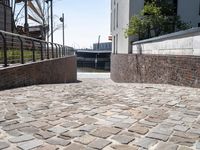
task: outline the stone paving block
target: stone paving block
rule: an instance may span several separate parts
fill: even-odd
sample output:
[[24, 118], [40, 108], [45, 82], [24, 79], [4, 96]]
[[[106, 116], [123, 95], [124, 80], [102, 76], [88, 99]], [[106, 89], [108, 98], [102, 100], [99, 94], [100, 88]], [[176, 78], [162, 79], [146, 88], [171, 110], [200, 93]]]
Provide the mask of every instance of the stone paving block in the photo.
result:
[[8, 134], [12, 136], [16, 136], [14, 137], [18, 136], [21, 136], [23, 134], [17, 130], [10, 130], [12, 131], [7, 131]]
[[189, 147], [183, 146], [179, 146], [177, 150], [192, 150], [194, 149]]
[[124, 129], [128, 128], [132, 125], [131, 124], [125, 123], [117, 123], [113, 125], [113, 126], [117, 128]]
[[69, 147], [64, 148], [64, 150], [87, 150], [85, 146], [84, 148], [84, 146], [80, 144], [73, 143], [68, 146]]
[[38, 132], [39, 130], [36, 128], [31, 126], [29, 127], [20, 128], [19, 130], [22, 132], [30, 134], [34, 134]]
[[56, 134], [52, 132], [40, 130], [40, 131], [35, 134], [36, 137], [43, 139], [45, 139], [45, 140], [55, 136]]
[[110, 141], [103, 139], [96, 139], [96, 140], [92, 142], [87, 146], [100, 150], [102, 149], [111, 143]]
[[130, 136], [124, 135], [116, 135], [113, 137], [111, 138], [117, 141], [122, 144], [127, 144], [133, 141], [135, 138]]
[[21, 135], [23, 136], [13, 137], [15, 138], [11, 138], [8, 140], [12, 143], [18, 143], [32, 140], [35, 138], [31, 135]]
[[84, 136], [76, 138], [75, 141], [82, 144], [87, 145], [96, 139], [96, 138], [90, 135], [84, 135]]
[[200, 142], [199, 140], [196, 144], [196, 149], [200, 149]]
[[189, 127], [182, 125], [176, 125], [173, 129], [177, 131], [179, 131], [186, 132], [189, 128]]
[[69, 145], [71, 142], [60, 138], [51, 138], [46, 141], [46, 142], [52, 145], [56, 145], [65, 146]]
[[36, 122], [31, 122], [30, 124], [35, 127], [37, 128], [41, 128], [49, 125], [45, 122], [39, 121], [34, 121]]
[[138, 150], [138, 147], [131, 146], [127, 145], [112, 145], [111, 147], [115, 150]]
[[85, 124], [93, 124], [98, 121], [97, 119], [90, 117], [85, 117], [85, 118], [78, 120], [81, 122]]
[[185, 132], [175, 131], [173, 135], [176, 136], [184, 138], [187, 138], [197, 140], [199, 137], [199, 135], [190, 133], [189, 132]]
[[0, 148], [1, 150], [9, 147], [11, 145], [6, 142], [0, 141]]
[[143, 148], [148, 149], [153, 146], [157, 143], [157, 140], [148, 138], [141, 138], [135, 141], [133, 141], [133, 144], [137, 146], [139, 146]]
[[78, 129], [81, 131], [89, 132], [95, 129], [96, 128], [98, 127], [95, 125], [85, 125], [83, 126], [82, 126]]
[[47, 145], [34, 149], [37, 150], [58, 150], [60, 149], [56, 146], [52, 145]]
[[177, 150], [178, 146], [178, 145], [168, 142], [159, 142], [155, 148], [153, 149], [156, 150]]
[[2, 129], [5, 131], [9, 131], [13, 130], [18, 129], [29, 126], [27, 123], [16, 123], [18, 124], [13, 124], [6, 126], [5, 125]]
[[139, 124], [137, 124], [133, 126], [128, 129], [128, 131], [133, 132], [144, 135], [149, 131], [149, 128], [143, 126]]
[[48, 131], [53, 132], [57, 134], [60, 134], [68, 131], [68, 129], [61, 126], [56, 126], [54, 127], [53, 127], [49, 129], [48, 130]]
[[45, 143], [43, 141], [39, 140], [33, 140], [31, 141], [30, 141], [18, 144], [17, 147], [18, 147], [23, 150], [30, 150], [41, 146]]
[[170, 138], [169, 141], [174, 143], [177, 144], [191, 147], [192, 146], [193, 146], [196, 141], [195, 139], [186, 138], [175, 136], [174, 136]]
[[102, 128], [97, 128], [97, 129], [89, 133], [91, 134], [91, 135], [102, 138], [106, 138], [114, 134], [116, 134], [120, 132], [122, 130], [115, 128], [101, 127]]
[[157, 125], [157, 123], [148, 121], [146, 120], [143, 120], [139, 121], [139, 123], [147, 126], [152, 126], [153, 127]]
[[73, 122], [69, 121], [65, 122], [65, 123], [60, 126], [62, 126], [66, 128], [77, 128], [83, 125], [82, 123]]
[[196, 129], [192, 128], [193, 129], [189, 129], [188, 132], [194, 134], [196, 134], [200, 136], [200, 129]]
[[74, 130], [75, 131], [70, 131], [63, 133], [59, 134], [62, 136], [71, 138], [80, 137], [84, 135], [85, 133], [80, 131]]
[[151, 132], [152, 133], [148, 133], [146, 136], [146, 137], [154, 139], [161, 140], [166, 142], [168, 140], [169, 136], [167, 135], [157, 133]]

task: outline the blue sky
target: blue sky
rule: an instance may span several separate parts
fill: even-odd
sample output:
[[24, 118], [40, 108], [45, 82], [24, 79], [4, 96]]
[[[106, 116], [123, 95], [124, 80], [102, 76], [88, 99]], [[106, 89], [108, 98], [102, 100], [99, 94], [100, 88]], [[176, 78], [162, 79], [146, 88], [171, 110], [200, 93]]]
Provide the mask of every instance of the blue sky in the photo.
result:
[[[110, 34], [110, 0], [55, 0], [54, 7], [54, 14], [58, 16], [61, 16], [63, 12], [65, 15], [65, 21], [66, 25], [65, 30], [65, 37], [66, 37], [65, 41], [66, 45], [73, 46], [77, 48], [89, 48], [93, 45], [92, 44], [98, 41], [98, 36], [101, 35], [101, 42], [106, 42], [108, 41], [108, 37]], [[62, 30], [60, 30], [55, 32], [54, 37], [54, 41], [58, 43], [62, 43]], [[58, 18], [55, 17], [56, 24], [58, 22]]]

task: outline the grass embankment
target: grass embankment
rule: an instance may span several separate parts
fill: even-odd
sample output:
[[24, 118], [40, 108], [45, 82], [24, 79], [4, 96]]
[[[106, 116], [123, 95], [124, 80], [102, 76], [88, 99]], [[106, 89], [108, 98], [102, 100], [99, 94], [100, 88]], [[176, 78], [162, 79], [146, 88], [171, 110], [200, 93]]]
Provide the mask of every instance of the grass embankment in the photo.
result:
[[[12, 64], [16, 63], [20, 63], [21, 61], [21, 51], [19, 50], [8, 50], [7, 53], [8, 63]], [[33, 56], [33, 52], [29, 50], [24, 50], [24, 62], [28, 62], [32, 61]], [[0, 50], [0, 63], [3, 63], [4, 58], [4, 54], [2, 50]], [[35, 51], [35, 56], [36, 60], [40, 60], [41, 55], [39, 51]]]

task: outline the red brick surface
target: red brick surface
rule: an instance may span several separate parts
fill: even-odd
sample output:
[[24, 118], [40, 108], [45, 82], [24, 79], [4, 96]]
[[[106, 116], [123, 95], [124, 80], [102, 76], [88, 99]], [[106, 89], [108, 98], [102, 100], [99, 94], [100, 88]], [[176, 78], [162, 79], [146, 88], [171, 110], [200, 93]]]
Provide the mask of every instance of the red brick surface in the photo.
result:
[[48, 60], [39, 62], [12, 67], [5, 68], [0, 70], [0, 90], [18, 87], [31, 85], [38, 84], [50, 84], [59, 83], [76, 82], [77, 78], [76, 56], [70, 56], [70, 57]]
[[112, 55], [111, 60], [111, 79], [116, 82], [126, 82], [147, 83], [170, 84], [175, 85], [195, 87], [200, 87], [200, 57], [190, 56], [158, 55], [146, 55], [126, 54], [119, 54], [115, 55]]

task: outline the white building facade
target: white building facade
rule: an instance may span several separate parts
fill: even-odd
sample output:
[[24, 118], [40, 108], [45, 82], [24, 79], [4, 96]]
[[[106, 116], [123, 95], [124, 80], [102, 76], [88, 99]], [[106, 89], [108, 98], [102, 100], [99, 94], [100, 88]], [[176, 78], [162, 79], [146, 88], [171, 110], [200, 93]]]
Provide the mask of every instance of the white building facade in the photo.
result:
[[[112, 53], [115, 54], [127, 54], [132, 53], [132, 48], [131, 44], [133, 40], [133, 39], [125, 37], [125, 30], [128, 26], [129, 23], [132, 16], [136, 15], [142, 10], [144, 6], [145, 0], [111, 0], [111, 24], [112, 44]], [[181, 20], [187, 23], [191, 24], [192, 27], [196, 27], [200, 26], [200, 0], [171, 0], [172, 2], [176, 4], [177, 13], [181, 18]]]

